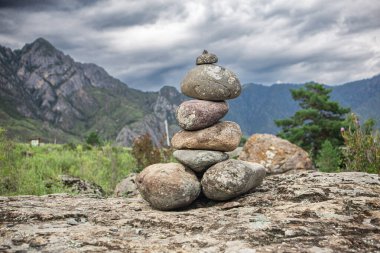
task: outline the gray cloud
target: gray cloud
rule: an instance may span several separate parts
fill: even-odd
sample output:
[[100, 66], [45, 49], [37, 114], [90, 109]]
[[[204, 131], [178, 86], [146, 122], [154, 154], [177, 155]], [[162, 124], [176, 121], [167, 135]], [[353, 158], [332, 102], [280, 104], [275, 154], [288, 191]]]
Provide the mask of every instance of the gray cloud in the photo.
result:
[[242, 83], [252, 82], [270, 84], [278, 81], [287, 82], [303, 82], [312, 80], [329, 84], [335, 84], [370, 77], [380, 72], [380, 2], [369, 0], [357, 1], [353, 0], [341, 1], [317, 0], [313, 1], [279, 0], [240, 0], [180, 1], [168, 0], [122, 1], [112, 0], [86, 1], [74, 0], [64, 1], [42, 0], [29, 1], [13, 0], [0, 0], [0, 44], [14, 48], [19, 48], [38, 37], [44, 37], [59, 49], [72, 56], [75, 60], [83, 62], [92, 62], [104, 67], [109, 73], [136, 88], [150, 90], [157, 90], [163, 85], [173, 85], [178, 87], [183, 76], [194, 64], [195, 59], [205, 48], [219, 56], [219, 64], [231, 69], [238, 74]]

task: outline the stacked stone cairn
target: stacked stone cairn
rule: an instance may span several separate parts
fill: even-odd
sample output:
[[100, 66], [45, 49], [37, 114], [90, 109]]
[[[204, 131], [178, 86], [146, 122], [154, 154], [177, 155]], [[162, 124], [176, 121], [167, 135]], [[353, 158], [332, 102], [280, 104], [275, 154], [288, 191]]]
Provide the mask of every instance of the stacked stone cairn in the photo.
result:
[[196, 67], [188, 72], [181, 84], [181, 93], [196, 99], [183, 102], [177, 110], [176, 115], [179, 126], [183, 129], [175, 134], [172, 139], [172, 146], [177, 150], [172, 154], [180, 163], [155, 164], [147, 167], [136, 178], [137, 187], [142, 197], [154, 208], [161, 210], [171, 210], [181, 208], [189, 205], [202, 193], [209, 199], [219, 201], [226, 201], [248, 192], [260, 185], [265, 175], [265, 168], [260, 164], [231, 159], [225, 152], [232, 151], [238, 147], [242, 134], [240, 127], [237, 123], [228, 121], [219, 121], [225, 116], [229, 109], [226, 100], [238, 97], [241, 92], [241, 85], [236, 75], [229, 70], [215, 64], [218, 60], [216, 55], [209, 53], [205, 50], [196, 60]]

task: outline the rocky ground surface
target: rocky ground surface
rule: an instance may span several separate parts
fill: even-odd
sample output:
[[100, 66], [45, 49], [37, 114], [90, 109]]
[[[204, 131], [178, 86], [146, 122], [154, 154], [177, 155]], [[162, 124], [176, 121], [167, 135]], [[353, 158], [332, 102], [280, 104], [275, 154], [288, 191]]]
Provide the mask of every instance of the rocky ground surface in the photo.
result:
[[32, 252], [36, 251], [55, 252], [243, 252], [313, 252], [317, 253], [340, 252], [380, 252], [380, 187], [379, 176], [360, 173], [325, 174], [316, 172], [302, 172], [304, 173], [274, 175], [267, 177], [262, 185], [253, 192], [227, 202], [198, 201], [185, 210], [168, 212], [152, 210], [141, 198], [97, 198], [89, 196], [51, 195], [38, 197], [34, 196], [0, 197], [0, 252]]

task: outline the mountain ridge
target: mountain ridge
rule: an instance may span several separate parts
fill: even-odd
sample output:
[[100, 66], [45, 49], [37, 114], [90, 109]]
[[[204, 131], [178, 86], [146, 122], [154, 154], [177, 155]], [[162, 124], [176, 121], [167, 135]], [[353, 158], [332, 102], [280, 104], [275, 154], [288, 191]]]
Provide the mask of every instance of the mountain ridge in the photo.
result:
[[[142, 119], [151, 112], [159, 93], [145, 92], [130, 88], [119, 80], [112, 77], [102, 68], [94, 64], [83, 64], [75, 61], [69, 56], [56, 49], [46, 40], [40, 38], [31, 43], [25, 45], [22, 49], [13, 51], [8, 48], [0, 47], [0, 82], [1, 114], [0, 125], [9, 129], [11, 137], [18, 137], [22, 142], [36, 135], [45, 137], [49, 141], [58, 138], [59, 142], [82, 140], [85, 135], [92, 131], [96, 131], [105, 139], [113, 140], [124, 126]], [[23, 121], [23, 117], [28, 122]]]
[[[70, 56], [57, 49], [49, 42], [41, 37], [19, 49], [13, 50], [0, 45], [0, 126], [8, 129], [11, 137], [23, 141], [37, 137], [43, 137], [46, 141], [71, 142], [82, 141], [89, 132], [97, 132], [103, 139], [120, 145], [129, 146], [134, 138], [146, 132], [150, 133], [155, 144], [159, 145], [166, 136], [165, 120], [167, 120], [170, 136], [179, 129], [175, 119], [175, 111], [178, 105], [188, 98], [183, 95], [174, 87], [165, 86], [156, 92], [141, 91], [133, 88], [108, 74], [105, 69], [92, 63], [78, 63]], [[290, 89], [300, 88], [303, 84], [275, 84], [268, 86], [252, 83], [243, 85], [242, 94], [237, 99], [229, 100], [230, 110], [224, 119], [238, 122], [246, 136], [255, 133], [276, 133], [278, 130], [273, 121], [291, 116], [300, 107], [291, 97]], [[331, 98], [339, 102], [342, 106], [351, 107], [363, 120], [372, 117], [380, 124], [380, 112], [374, 108], [380, 108], [380, 74], [370, 78], [352, 82], [337, 86], [326, 86], [332, 89]]]

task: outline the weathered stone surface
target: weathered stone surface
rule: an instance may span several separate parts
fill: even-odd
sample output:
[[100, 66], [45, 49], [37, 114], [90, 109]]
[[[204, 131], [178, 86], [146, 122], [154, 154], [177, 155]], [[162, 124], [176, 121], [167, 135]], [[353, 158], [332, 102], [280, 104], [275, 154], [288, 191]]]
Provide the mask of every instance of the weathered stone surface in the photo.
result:
[[218, 61], [218, 57], [214, 54], [210, 53], [206, 50], [205, 49], [201, 55], [197, 57], [196, 61], [196, 65], [209, 64], [217, 63]]
[[[21, 251], [34, 252], [40, 251], [49, 252], [224, 252], [228, 250], [238, 253], [240, 249], [263, 252], [380, 252], [380, 184], [378, 175], [372, 175], [364, 173], [324, 173], [310, 171], [294, 174], [269, 175], [256, 190], [230, 202], [196, 202], [186, 210], [171, 212], [155, 211], [140, 198], [92, 198], [87, 196], [62, 194], [41, 196], [26, 196], [0, 197], [0, 251], [11, 252]], [[78, 224], [74, 226], [67, 224], [69, 219], [75, 219]]]
[[247, 192], [260, 185], [262, 182], [266, 174], [265, 169], [261, 164], [247, 162], [231, 159], [212, 165], [203, 175], [201, 183], [203, 192], [207, 198], [220, 201], [231, 199]]
[[186, 130], [197, 130], [201, 129], [206, 128], [213, 125], [226, 115], [228, 111], [228, 105], [225, 101], [221, 102], [217, 102], [201, 100], [190, 100], [182, 103], [178, 108], [176, 112], [176, 117], [180, 127]]
[[135, 173], [131, 173], [124, 179], [119, 183], [116, 186], [114, 192], [114, 196], [119, 197], [131, 197], [136, 196], [138, 195], [138, 191], [135, 182], [137, 174]]
[[155, 208], [161, 210], [171, 210], [187, 206], [197, 198], [201, 190], [200, 188], [200, 184], [194, 172], [178, 163], [162, 163], [160, 164], [153, 164], [144, 169], [136, 178], [137, 187], [142, 197], [147, 201]]
[[79, 178], [68, 175], [60, 175], [60, 180], [65, 187], [68, 188], [72, 191], [81, 194], [85, 194], [96, 195], [100, 197], [105, 195], [105, 193], [103, 189], [98, 185]]
[[234, 122], [226, 121], [224, 122], [220, 122], [210, 127], [203, 129], [195, 131], [188, 131], [182, 130], [176, 133], [173, 137], [171, 141], [172, 145], [175, 149], [201, 149], [205, 150], [226, 151], [231, 151], [235, 149], [239, 144], [242, 133], [239, 125]]
[[176, 150], [173, 154], [174, 157], [180, 162], [191, 169], [196, 172], [202, 172], [204, 171], [211, 166], [217, 163], [228, 159], [229, 156], [226, 153], [218, 151], [204, 150]]
[[181, 84], [181, 89], [182, 93], [186, 95], [197, 99], [217, 101], [231, 99], [235, 98], [239, 96], [241, 92], [241, 87], [240, 82], [236, 75], [231, 71], [222, 67], [216, 65], [207, 64], [203, 65], [199, 65], [189, 71], [184, 78]]
[[234, 150], [229, 152], [225, 152], [229, 155], [229, 158], [233, 158], [235, 159], [239, 157], [242, 151], [243, 147], [238, 147]]
[[283, 173], [289, 171], [296, 171], [313, 169], [313, 166], [307, 152], [286, 140], [280, 138], [269, 134], [253, 134], [247, 141], [243, 148], [243, 150], [239, 157], [240, 160], [259, 163], [265, 166], [267, 173], [274, 174]]

